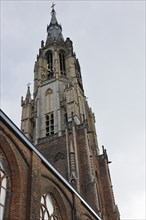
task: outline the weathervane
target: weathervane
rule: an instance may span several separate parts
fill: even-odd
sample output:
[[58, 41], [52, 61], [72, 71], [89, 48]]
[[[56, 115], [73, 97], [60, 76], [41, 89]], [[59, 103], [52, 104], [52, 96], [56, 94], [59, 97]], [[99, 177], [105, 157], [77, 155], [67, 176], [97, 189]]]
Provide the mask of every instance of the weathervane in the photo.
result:
[[51, 5], [52, 10], [54, 10], [54, 6], [55, 6], [54, 2], [52, 2], [52, 7]]
[[27, 87], [30, 87], [31, 83], [27, 83]]

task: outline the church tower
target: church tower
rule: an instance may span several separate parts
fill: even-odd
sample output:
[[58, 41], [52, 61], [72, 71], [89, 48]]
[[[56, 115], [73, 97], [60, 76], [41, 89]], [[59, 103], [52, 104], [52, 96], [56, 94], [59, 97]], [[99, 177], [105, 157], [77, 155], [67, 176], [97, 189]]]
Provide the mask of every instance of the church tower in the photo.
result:
[[80, 194], [91, 207], [100, 215], [103, 220], [120, 220], [117, 206], [115, 204], [111, 181], [109, 172], [108, 163], [109, 163], [106, 151], [103, 146], [103, 154], [99, 154], [99, 149], [95, 127], [95, 119], [94, 114], [88, 104], [84, 91], [80, 65], [73, 49], [73, 43], [68, 37], [65, 41], [62, 32], [62, 26], [57, 22], [56, 13], [53, 4], [51, 15], [51, 20], [47, 28], [47, 40], [41, 42], [41, 47], [34, 66], [34, 86], [33, 97], [31, 96], [30, 87], [28, 84], [27, 94], [25, 99], [21, 98], [22, 116], [21, 128], [23, 132], [35, 145], [44, 156], [66, 179]]

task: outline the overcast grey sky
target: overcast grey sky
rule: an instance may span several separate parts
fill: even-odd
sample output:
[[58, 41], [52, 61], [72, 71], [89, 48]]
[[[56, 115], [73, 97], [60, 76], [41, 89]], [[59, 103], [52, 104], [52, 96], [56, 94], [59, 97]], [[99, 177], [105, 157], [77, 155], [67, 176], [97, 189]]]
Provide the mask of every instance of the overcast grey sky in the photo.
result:
[[[58, 22], [62, 24], [64, 38], [70, 37], [73, 42], [76, 55], [80, 62], [85, 92], [96, 118], [96, 124], [98, 139], [100, 147], [104, 145], [112, 162], [110, 166], [112, 180], [116, 203], [117, 203], [121, 214], [121, 219], [130, 220], [142, 220], [146, 219], [145, 212], [145, 120], [145, 1], [55, 1]], [[20, 127], [21, 113], [20, 101], [21, 97], [26, 95], [26, 86], [29, 81], [31, 84], [31, 91], [33, 84], [33, 68], [40, 45], [41, 40], [46, 40], [46, 28], [50, 21], [51, 1], [15, 1], [1, 0], [1, 106], [4, 111], [18, 127]]]

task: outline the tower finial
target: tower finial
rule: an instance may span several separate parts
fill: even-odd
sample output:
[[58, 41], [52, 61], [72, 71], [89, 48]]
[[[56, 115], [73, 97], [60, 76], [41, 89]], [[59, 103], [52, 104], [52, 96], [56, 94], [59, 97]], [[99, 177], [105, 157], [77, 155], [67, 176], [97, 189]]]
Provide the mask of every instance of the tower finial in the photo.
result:
[[51, 8], [52, 8], [51, 15], [51, 19], [50, 23], [47, 27], [47, 32], [48, 34], [46, 44], [47, 46], [51, 40], [56, 41], [59, 39], [62, 43], [64, 40], [62, 34], [62, 28], [60, 24], [59, 26], [59, 24], [56, 17], [56, 12], [54, 8], [55, 5], [53, 1]]
[[55, 4], [56, 3], [52, 2], [52, 7], [51, 5], [52, 11], [54, 11], [54, 8]]
[[30, 87], [31, 83], [27, 83], [27, 87]]
[[27, 92], [25, 100], [27, 104], [28, 103], [32, 100], [31, 99], [30, 86], [31, 83], [28, 83], [27, 86]]

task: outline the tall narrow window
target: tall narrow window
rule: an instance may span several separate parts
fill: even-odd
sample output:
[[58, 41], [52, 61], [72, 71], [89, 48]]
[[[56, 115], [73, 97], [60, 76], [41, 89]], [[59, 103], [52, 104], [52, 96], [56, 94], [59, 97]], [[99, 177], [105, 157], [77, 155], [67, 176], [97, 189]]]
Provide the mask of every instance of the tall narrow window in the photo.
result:
[[51, 113], [47, 114], [46, 117], [46, 136], [49, 136], [54, 134], [54, 115], [52, 111]]
[[48, 51], [47, 55], [47, 59], [48, 71], [48, 77], [49, 79], [53, 77], [53, 55], [52, 51]]
[[46, 194], [44, 194], [41, 198], [40, 214], [40, 220], [59, 220], [61, 219], [59, 209], [55, 200], [53, 196], [51, 195], [53, 194], [48, 193]]
[[4, 220], [4, 216], [6, 211], [6, 204], [7, 190], [8, 182], [6, 173], [4, 169], [4, 167], [2, 163], [2, 161], [0, 161], [0, 220]]
[[60, 51], [59, 56], [60, 65], [60, 69], [61, 75], [64, 75], [65, 77], [66, 73], [65, 60], [65, 55], [64, 51]]
[[52, 72], [53, 70], [53, 56], [52, 51], [50, 51], [47, 53], [47, 57], [48, 69], [50, 69]]
[[46, 91], [45, 96], [45, 101], [46, 109], [46, 113], [52, 112], [54, 109], [53, 94], [52, 88], [51, 90], [50, 88]]

